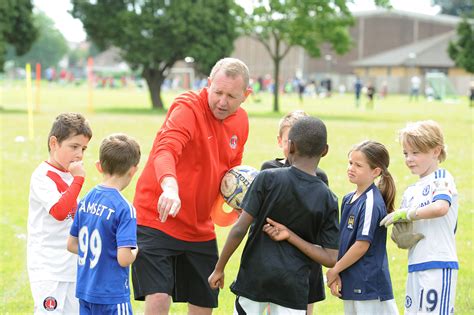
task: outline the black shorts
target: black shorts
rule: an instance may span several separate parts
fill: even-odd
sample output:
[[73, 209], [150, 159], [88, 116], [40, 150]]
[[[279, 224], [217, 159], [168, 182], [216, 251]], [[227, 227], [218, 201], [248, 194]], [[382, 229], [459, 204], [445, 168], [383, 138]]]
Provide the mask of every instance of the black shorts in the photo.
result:
[[217, 240], [202, 242], [189, 242], [176, 239], [158, 230], [142, 226], [137, 226], [137, 239], [139, 250], [137, 257], [132, 266], [132, 278], [135, 300], [145, 300], [145, 296], [157, 293], [165, 293], [173, 297], [173, 302], [186, 302], [200, 307], [213, 308], [218, 307], [218, 290], [211, 289], [208, 283], [208, 278], [214, 269], [218, 259]]
[[325, 292], [323, 276], [322, 270], [322, 266], [315, 262], [311, 262], [311, 269], [309, 279], [309, 293], [308, 304], [310, 304], [321, 301], [325, 300]]

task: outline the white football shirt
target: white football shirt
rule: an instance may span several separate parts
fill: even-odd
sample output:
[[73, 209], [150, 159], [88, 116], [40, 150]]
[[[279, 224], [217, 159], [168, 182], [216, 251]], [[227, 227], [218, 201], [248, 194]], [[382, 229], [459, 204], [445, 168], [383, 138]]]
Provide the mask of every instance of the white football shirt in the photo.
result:
[[424, 238], [409, 250], [408, 263], [408, 271], [411, 272], [432, 269], [447, 268], [458, 269], [458, 260], [456, 251], [455, 236], [457, 226], [458, 210], [458, 195], [453, 177], [446, 169], [439, 169], [420, 179], [413, 185], [407, 188], [404, 193], [401, 207], [412, 209], [428, 205], [437, 200], [446, 200], [451, 204], [448, 213], [444, 216], [432, 219], [425, 219], [413, 221], [413, 232], [424, 234]]
[[67, 251], [67, 240], [69, 235], [69, 231], [73, 221], [70, 215], [63, 221], [59, 221], [49, 214], [51, 207], [55, 205], [73, 181], [73, 176], [68, 172], [64, 172], [52, 166], [45, 162], [42, 162], [33, 173], [31, 177], [30, 188], [28, 222], [27, 255], [27, 265], [30, 282], [48, 280], [57, 281], [72, 282], [76, 282], [76, 272], [77, 268], [76, 264], [77, 256]]

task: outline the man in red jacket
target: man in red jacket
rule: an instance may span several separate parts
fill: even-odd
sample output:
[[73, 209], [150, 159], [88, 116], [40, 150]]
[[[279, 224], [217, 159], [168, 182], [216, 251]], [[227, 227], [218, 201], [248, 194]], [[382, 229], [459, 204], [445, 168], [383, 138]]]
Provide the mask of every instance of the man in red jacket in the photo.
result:
[[174, 302], [187, 302], [189, 314], [212, 314], [212, 308], [217, 307], [218, 291], [210, 288], [207, 281], [218, 258], [218, 254], [215, 231], [210, 215], [212, 205], [219, 193], [220, 181], [227, 170], [241, 163], [245, 143], [248, 136], [248, 115], [240, 106], [250, 93], [248, 68], [242, 61], [232, 58], [223, 58], [215, 64], [208, 79], [208, 86], [199, 92], [187, 92], [177, 97], [171, 106], [163, 124], [156, 136], [146, 165], [137, 183], [134, 204], [137, 211], [138, 256], [132, 267], [132, 275], [135, 300], [145, 300], [145, 314], [168, 314], [172, 297]]

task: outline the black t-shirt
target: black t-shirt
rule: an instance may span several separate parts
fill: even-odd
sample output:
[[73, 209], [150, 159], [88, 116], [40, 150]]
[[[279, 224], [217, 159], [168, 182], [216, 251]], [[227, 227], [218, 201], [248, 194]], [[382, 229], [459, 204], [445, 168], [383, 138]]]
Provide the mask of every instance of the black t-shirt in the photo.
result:
[[[267, 161], [262, 164], [261, 169], [262, 170], [274, 168], [288, 167], [291, 166], [288, 162], [288, 160], [287, 159], [279, 158], [275, 158], [277, 159]], [[316, 176], [318, 176], [328, 187], [329, 185], [328, 177], [327, 175], [323, 170], [318, 167], [316, 170]]]
[[[325, 291], [325, 287], [324, 283], [322, 266], [318, 262], [313, 261], [309, 278], [310, 283], [310, 287], [308, 299], [308, 304], [317, 302], [322, 301], [326, 298]], [[287, 159], [279, 158], [275, 158], [277, 159], [267, 161], [262, 164], [261, 170], [273, 168], [289, 167], [290, 165]], [[317, 167], [316, 174], [324, 183], [329, 186], [328, 178], [325, 172], [321, 169]]]
[[250, 228], [249, 236], [242, 255], [240, 266], [236, 281], [231, 285], [231, 289], [235, 294], [260, 302], [270, 302], [286, 307], [298, 309], [307, 309], [309, 284], [308, 279], [312, 260], [295, 247], [286, 241], [278, 242], [271, 240], [262, 230], [264, 224], [267, 217], [283, 224], [307, 241], [331, 249], [338, 249], [339, 227], [337, 198], [319, 178], [308, 174], [294, 167], [265, 170], [259, 173], [251, 185], [242, 203], [242, 209], [254, 217], [254, 221]]

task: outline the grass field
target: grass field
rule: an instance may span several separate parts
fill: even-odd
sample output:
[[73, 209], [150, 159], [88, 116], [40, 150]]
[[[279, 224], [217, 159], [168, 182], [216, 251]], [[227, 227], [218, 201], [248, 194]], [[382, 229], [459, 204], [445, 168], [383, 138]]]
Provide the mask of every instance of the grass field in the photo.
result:
[[[397, 206], [400, 201], [402, 190], [418, 179], [410, 174], [405, 166], [400, 146], [396, 141], [397, 130], [405, 126], [406, 122], [423, 119], [435, 119], [442, 125], [448, 147], [448, 159], [441, 165], [449, 170], [455, 178], [459, 194], [459, 213], [457, 237], [457, 247], [460, 264], [456, 298], [456, 314], [474, 314], [473, 252], [473, 216], [474, 212], [473, 179], [473, 109], [468, 107], [465, 97], [455, 104], [421, 101], [409, 103], [407, 96], [391, 95], [385, 100], [377, 100], [373, 110], [355, 109], [352, 95], [335, 95], [329, 99], [305, 99], [301, 105], [296, 96], [287, 95], [281, 97], [281, 114], [271, 113], [271, 96], [263, 95], [258, 103], [251, 98], [243, 105], [250, 117], [250, 132], [243, 163], [259, 168], [263, 161], [282, 156], [276, 142], [278, 120], [282, 114], [297, 109], [302, 109], [324, 120], [328, 128], [330, 150], [328, 156], [322, 159], [320, 166], [328, 174], [331, 188], [339, 198], [355, 188], [346, 179], [347, 152], [352, 145], [365, 139], [372, 139], [385, 143], [391, 155], [390, 170], [397, 184]], [[1, 147], [0, 170], [1, 181], [0, 196], [0, 314], [24, 314], [32, 313], [33, 306], [26, 269], [26, 228], [28, 209], [29, 178], [32, 172], [41, 161], [47, 159], [47, 136], [52, 121], [57, 114], [66, 111], [77, 111], [85, 114], [91, 124], [94, 134], [84, 159], [87, 171], [86, 183], [81, 195], [101, 180], [93, 164], [98, 157], [98, 148], [102, 137], [114, 132], [125, 132], [136, 138], [142, 146], [142, 166], [146, 160], [154, 137], [164, 118], [165, 112], [150, 110], [147, 90], [126, 89], [118, 90], [96, 90], [93, 95], [94, 111], [90, 112], [87, 107], [88, 91], [82, 87], [42, 86], [40, 111], [34, 114], [34, 139], [28, 139], [28, 120], [26, 108], [26, 92], [20, 83], [0, 82]], [[403, 311], [405, 282], [407, 271], [407, 253], [388, 240], [389, 261], [394, 291], [399, 310]], [[219, 295], [219, 307], [214, 314], [231, 314], [234, 296], [228, 288], [237, 271], [243, 244], [230, 262], [226, 271], [226, 287]], [[339, 314], [343, 312], [342, 302], [328, 293], [326, 300], [316, 304], [315, 314]], [[228, 232], [228, 228], [217, 228], [218, 240], [221, 249]], [[187, 312], [184, 304], [174, 304], [171, 313], [180, 314]], [[136, 178], [123, 193], [132, 201]], [[143, 313], [143, 302], [133, 302], [135, 313]], [[169, 105], [176, 93], [164, 93], [164, 101]]]

